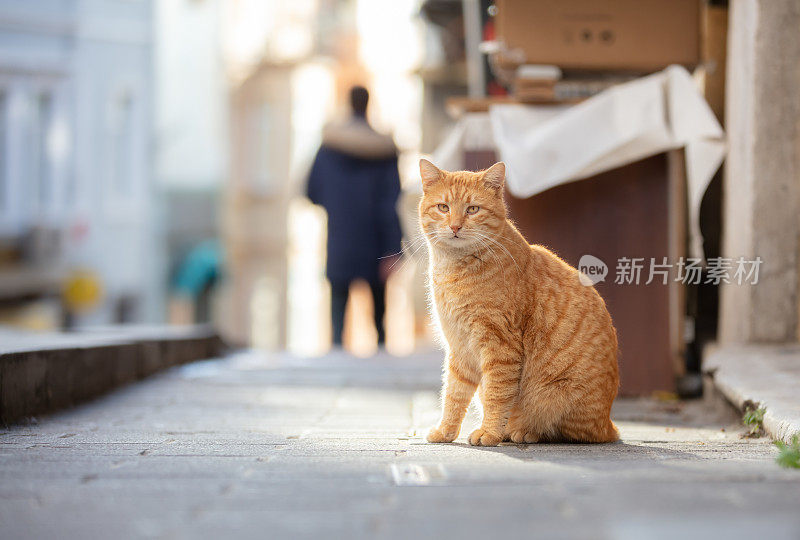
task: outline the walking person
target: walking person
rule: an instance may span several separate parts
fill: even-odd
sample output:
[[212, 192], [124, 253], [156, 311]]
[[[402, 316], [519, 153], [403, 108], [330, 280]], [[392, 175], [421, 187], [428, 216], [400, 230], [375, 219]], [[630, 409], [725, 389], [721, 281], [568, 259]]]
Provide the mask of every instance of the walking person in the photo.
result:
[[313, 164], [308, 181], [307, 195], [311, 201], [324, 207], [328, 215], [327, 259], [326, 274], [331, 286], [332, 297], [331, 308], [333, 343], [341, 346], [345, 312], [351, 283], [358, 279], [366, 280], [372, 292], [375, 323], [379, 345], [384, 345], [385, 283], [401, 249], [401, 231], [396, 209], [400, 188], [396, 148], [391, 137], [377, 132], [367, 123], [366, 114], [369, 94], [366, 88], [357, 85], [349, 91], [352, 114], [348, 120], [326, 126], [323, 132], [323, 139]]

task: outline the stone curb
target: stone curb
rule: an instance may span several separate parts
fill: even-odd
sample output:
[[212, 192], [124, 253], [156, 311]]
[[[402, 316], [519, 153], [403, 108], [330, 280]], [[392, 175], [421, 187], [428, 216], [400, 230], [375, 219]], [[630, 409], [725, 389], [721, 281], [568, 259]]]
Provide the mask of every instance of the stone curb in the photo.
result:
[[711, 377], [716, 388], [735, 406], [742, 412], [746, 402], [750, 401], [765, 408], [763, 423], [764, 429], [768, 435], [774, 439], [789, 442], [794, 434], [800, 434], [800, 347], [796, 345], [738, 345], [709, 349], [706, 353], [703, 364], [703, 371]]
[[218, 356], [224, 349], [224, 344], [212, 328], [204, 326], [178, 328], [111, 327], [73, 334], [12, 334], [5, 331], [0, 337], [0, 424], [11, 424], [33, 416], [52, 412], [87, 401], [120, 386], [131, 383], [167, 368], [196, 360]]

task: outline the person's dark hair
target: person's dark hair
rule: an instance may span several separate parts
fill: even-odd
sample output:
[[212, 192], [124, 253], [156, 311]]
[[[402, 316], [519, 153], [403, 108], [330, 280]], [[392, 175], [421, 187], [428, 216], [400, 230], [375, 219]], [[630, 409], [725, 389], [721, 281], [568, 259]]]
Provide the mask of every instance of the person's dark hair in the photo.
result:
[[369, 92], [364, 86], [353, 86], [350, 91], [350, 101], [353, 113], [358, 116], [365, 117], [366, 115], [367, 106], [369, 99]]

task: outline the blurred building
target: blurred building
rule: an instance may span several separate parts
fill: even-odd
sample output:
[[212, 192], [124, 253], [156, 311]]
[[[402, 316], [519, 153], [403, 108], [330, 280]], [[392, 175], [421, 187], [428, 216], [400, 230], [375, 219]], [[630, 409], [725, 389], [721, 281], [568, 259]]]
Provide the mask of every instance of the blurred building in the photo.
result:
[[78, 0], [0, 1], [0, 236], [2, 244], [0, 291], [6, 306], [11, 302], [56, 297], [65, 284], [75, 283], [75, 324], [146, 320], [157, 317], [157, 280], [150, 255], [153, 250], [152, 178], [151, 165], [152, 57], [152, 6], [149, 0], [121, 2]]
[[224, 203], [223, 233], [226, 250], [226, 268], [231, 279], [227, 287], [225, 321], [220, 321], [228, 337], [235, 342], [267, 347], [285, 346], [287, 311], [287, 225], [290, 194], [290, 169], [291, 153], [294, 143], [292, 129], [292, 77], [296, 66], [292, 63], [281, 65], [265, 63], [255, 69], [232, 89], [231, 104], [231, 141], [234, 151]]
[[221, 234], [225, 253], [225, 282], [221, 297], [219, 323], [224, 335], [232, 342], [271, 347], [287, 345], [297, 352], [312, 354], [324, 350], [326, 340], [327, 294], [323, 276], [324, 254], [321, 249], [324, 227], [320, 212], [300, 200], [310, 163], [318, 146], [323, 125], [332, 118], [336, 103], [342, 105], [351, 84], [367, 84], [372, 90], [370, 117], [379, 130], [392, 131], [410, 166], [415, 159], [420, 137], [419, 114], [420, 89], [415, 71], [421, 47], [416, 32], [417, 0], [387, 3], [364, 0], [303, 0], [295, 2], [232, 0], [223, 5], [222, 50], [228, 85], [229, 171], [223, 194]]
[[[198, 261], [208, 259], [197, 254], [211, 255], [212, 246], [219, 246], [219, 201], [228, 172], [229, 149], [228, 132], [228, 84], [222, 48], [222, 23], [226, 3], [220, 0], [189, 1], [183, 0], [159, 0], [155, 5], [155, 175], [158, 214], [157, 225], [158, 251], [154, 254], [162, 277], [160, 298], [169, 300], [168, 321], [185, 323], [210, 320], [214, 312], [220, 268], [197, 268]], [[190, 287], [183, 279], [188, 273], [194, 277]]]
[[[190, 2], [183, 0], [159, 0], [156, 12], [156, 173], [159, 198], [158, 265], [165, 279], [163, 293], [169, 300], [168, 319], [174, 322], [190, 322], [208, 318], [215, 321], [228, 342], [273, 347], [285, 344], [287, 331], [288, 243], [287, 224], [291, 195], [300, 191], [305, 168], [316, 147], [323, 122], [329, 112], [330, 88], [328, 68], [314, 62], [315, 31], [319, 25], [332, 24], [344, 2], [299, 1], [288, 4], [277, 1], [209, 0]], [[198, 274], [187, 270], [195, 261], [210, 259], [195, 255], [213, 245], [219, 246], [219, 268], [205, 274], [208, 280], [187, 292], [180, 277]]]
[[413, 181], [422, 132], [419, 119], [423, 91], [416, 72], [422, 55], [417, 0], [378, 3], [366, 0], [109, 0], [0, 0], [0, 325], [32, 306], [44, 306], [39, 326], [52, 327], [64, 321], [80, 325], [122, 321], [185, 322], [213, 319], [230, 342], [280, 347], [290, 342], [305, 352], [322, 350], [325, 340], [324, 223], [324, 215], [299, 197], [325, 121], [331, 120], [351, 84], [366, 84], [372, 89], [371, 119], [379, 130], [394, 133], [401, 150], [401, 175]]

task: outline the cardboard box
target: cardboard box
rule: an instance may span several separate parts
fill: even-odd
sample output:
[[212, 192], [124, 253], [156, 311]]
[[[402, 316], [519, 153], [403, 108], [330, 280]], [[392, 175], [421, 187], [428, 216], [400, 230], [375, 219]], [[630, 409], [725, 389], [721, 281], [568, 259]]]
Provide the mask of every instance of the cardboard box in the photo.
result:
[[702, 53], [702, 61], [706, 67], [703, 79], [704, 96], [720, 122], [724, 127], [725, 93], [727, 46], [728, 14], [728, 6], [707, 5], [703, 12]]
[[497, 39], [504, 43], [509, 52], [521, 51], [526, 63], [553, 64], [562, 68], [602, 70], [608, 69], [650, 72], [659, 70], [671, 64], [694, 66], [700, 62], [700, 0], [496, 0], [497, 13], [495, 19]]

